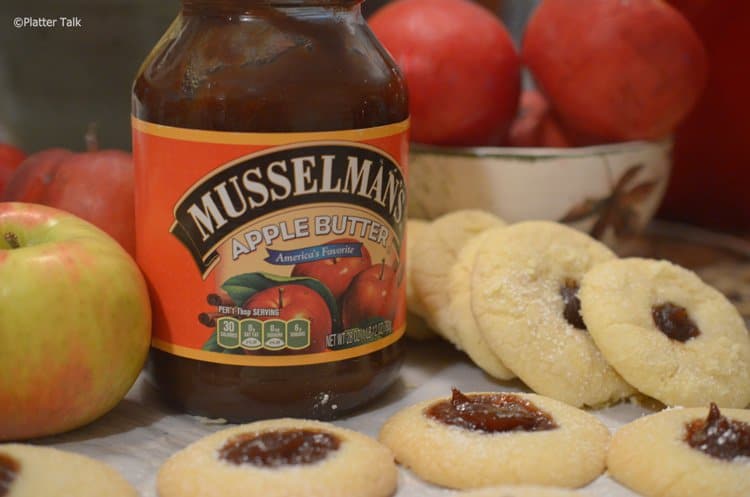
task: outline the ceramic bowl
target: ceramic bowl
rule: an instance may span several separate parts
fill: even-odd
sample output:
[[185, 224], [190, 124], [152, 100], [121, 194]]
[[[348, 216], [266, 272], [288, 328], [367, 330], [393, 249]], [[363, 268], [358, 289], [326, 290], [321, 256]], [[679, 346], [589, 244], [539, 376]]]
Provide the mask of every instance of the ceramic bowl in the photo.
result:
[[574, 148], [523, 148], [481, 147], [465, 148], [412, 145], [409, 168], [409, 216], [430, 220], [453, 210], [475, 208], [491, 211], [508, 222], [538, 219], [564, 222], [612, 245], [624, 238], [639, 234], [654, 215], [666, 190], [671, 164], [671, 140], [656, 142], [634, 142]]

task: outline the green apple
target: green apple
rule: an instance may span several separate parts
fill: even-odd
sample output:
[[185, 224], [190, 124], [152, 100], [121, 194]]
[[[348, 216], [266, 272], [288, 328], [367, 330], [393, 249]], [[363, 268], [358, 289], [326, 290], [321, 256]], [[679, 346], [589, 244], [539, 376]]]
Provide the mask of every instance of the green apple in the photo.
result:
[[151, 312], [146, 284], [138, 267], [125, 250], [107, 234], [88, 222], [59, 210], [34, 204], [0, 203], [0, 440], [20, 440], [63, 432], [87, 424], [112, 409], [125, 395], [143, 367], [150, 343]]

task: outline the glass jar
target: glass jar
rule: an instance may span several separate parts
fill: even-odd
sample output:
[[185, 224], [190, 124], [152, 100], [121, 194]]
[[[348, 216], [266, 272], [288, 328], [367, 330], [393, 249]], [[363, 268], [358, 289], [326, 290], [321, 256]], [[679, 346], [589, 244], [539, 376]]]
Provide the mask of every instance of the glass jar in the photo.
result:
[[404, 237], [408, 107], [405, 81], [362, 17], [358, 0], [183, 0], [182, 11], [141, 67], [133, 87], [133, 147], [136, 170], [137, 259], [149, 282], [154, 312], [154, 336], [149, 372], [165, 399], [189, 413], [236, 422], [269, 417], [290, 416], [330, 419], [360, 406], [385, 390], [397, 377], [403, 356], [401, 341], [405, 325]]

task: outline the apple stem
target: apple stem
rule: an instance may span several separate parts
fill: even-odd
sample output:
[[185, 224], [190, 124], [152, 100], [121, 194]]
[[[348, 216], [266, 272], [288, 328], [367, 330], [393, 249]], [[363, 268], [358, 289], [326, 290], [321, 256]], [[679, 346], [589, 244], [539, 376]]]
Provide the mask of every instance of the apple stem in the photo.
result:
[[4, 239], [8, 244], [11, 249], [17, 249], [21, 247], [18, 237], [15, 233], [11, 232], [6, 232], [4, 235]]
[[379, 278], [382, 281], [384, 277], [385, 263], [385, 258], [383, 258], [381, 262], [381, 270]]
[[283, 291], [284, 291], [283, 287], [279, 287], [279, 309], [283, 309], [284, 304], [283, 303]]
[[221, 306], [230, 307], [235, 306], [234, 301], [228, 296], [213, 293], [207, 295], [207, 304], [214, 306]]
[[221, 317], [225, 317], [225, 314], [219, 313], [204, 313], [199, 313], [198, 319], [199, 323], [207, 327], [216, 327], [216, 320]]
[[97, 122], [91, 122], [88, 127], [87, 131], [84, 136], [85, 143], [87, 152], [95, 152], [99, 150], [98, 135], [97, 131], [98, 127]]

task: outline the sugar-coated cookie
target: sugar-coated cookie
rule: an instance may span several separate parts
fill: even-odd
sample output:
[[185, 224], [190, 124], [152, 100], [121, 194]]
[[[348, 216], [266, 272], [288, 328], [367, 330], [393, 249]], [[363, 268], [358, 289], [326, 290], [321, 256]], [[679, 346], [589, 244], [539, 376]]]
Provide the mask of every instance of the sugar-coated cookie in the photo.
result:
[[448, 288], [450, 299], [450, 310], [453, 316], [455, 329], [458, 340], [464, 351], [474, 363], [486, 373], [495, 378], [503, 380], [513, 379], [515, 375], [489, 347], [479, 330], [471, 308], [471, 276], [478, 249], [487, 232], [485, 231], [469, 239], [461, 249], [456, 260], [449, 273]]
[[422, 303], [418, 297], [414, 288], [413, 279], [413, 257], [415, 240], [421, 238], [426, 230], [429, 223], [427, 221], [418, 219], [407, 219], [406, 234], [406, 285], [407, 321], [406, 336], [415, 340], [425, 340], [436, 338], [436, 334], [432, 331], [427, 323], [424, 319], [426, 312]]
[[426, 320], [434, 330], [459, 348], [453, 318], [450, 309], [450, 299], [448, 291], [448, 276], [462, 246], [473, 236], [492, 227], [504, 226], [504, 222], [492, 214], [479, 210], [459, 210], [442, 216], [430, 223], [421, 237], [415, 240], [412, 262], [415, 292], [424, 306]]
[[397, 461], [425, 480], [442, 486], [459, 489], [479, 488], [504, 484], [529, 484], [577, 487], [592, 481], [604, 470], [609, 431], [595, 416], [558, 401], [533, 394], [486, 392], [463, 394], [454, 389], [452, 397], [428, 400], [406, 408], [389, 418], [382, 428], [378, 438], [394, 452]]
[[362, 434], [327, 423], [306, 420], [285, 418], [257, 422], [225, 429], [199, 440], [169, 458], [158, 472], [157, 486], [159, 497], [290, 497], [388, 497], [394, 493], [397, 483], [397, 470], [390, 451], [373, 439]]
[[702, 282], [693, 272], [665, 261], [632, 258], [607, 262], [593, 269], [583, 278], [580, 294], [583, 316], [591, 335], [609, 363], [631, 384], [642, 392], [668, 405], [703, 406], [715, 401], [720, 407], [746, 407], [750, 401], [750, 339], [744, 322], [736, 309], [721, 293]]
[[573, 490], [551, 487], [520, 485], [504, 486], [492, 487], [476, 490], [470, 490], [454, 494], [453, 497], [588, 497], [589, 495]]
[[423, 304], [419, 298], [414, 287], [413, 277], [414, 265], [414, 248], [416, 241], [422, 238], [427, 230], [429, 225], [428, 221], [417, 219], [408, 219], [406, 229], [406, 263], [407, 271], [406, 275], [407, 279], [406, 293], [407, 307], [410, 312], [422, 317], [426, 314]]
[[82, 455], [52, 448], [20, 444], [0, 444], [0, 494], [4, 497], [48, 497], [60, 496], [91, 497], [138, 497], [137, 491], [116, 471], [103, 463]]
[[613, 437], [607, 460], [610, 476], [642, 495], [649, 497], [750, 497], [750, 411], [737, 409], [719, 409], [713, 404], [710, 409], [704, 408], [671, 409], [641, 418], [620, 428]]
[[479, 246], [472, 276], [471, 306], [479, 328], [488, 345], [512, 371], [537, 393], [549, 396], [576, 406], [594, 406], [621, 399], [633, 393], [633, 389], [609, 366], [589, 335], [579, 313], [576, 294], [583, 275], [596, 264], [616, 258], [608, 248], [584, 234], [561, 224], [543, 221], [529, 221], [490, 231]]

